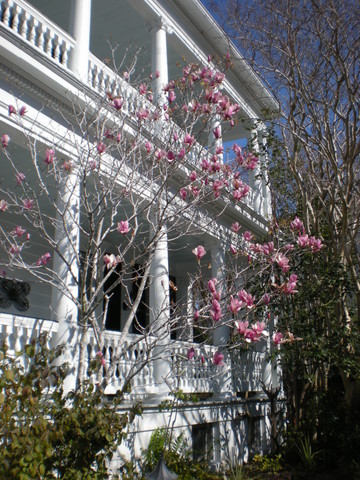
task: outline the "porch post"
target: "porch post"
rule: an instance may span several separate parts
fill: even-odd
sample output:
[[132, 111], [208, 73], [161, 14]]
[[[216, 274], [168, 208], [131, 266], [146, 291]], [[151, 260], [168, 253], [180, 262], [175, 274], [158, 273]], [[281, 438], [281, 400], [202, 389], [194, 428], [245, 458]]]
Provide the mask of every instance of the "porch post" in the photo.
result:
[[259, 146], [259, 159], [261, 167], [261, 171], [262, 177], [261, 176], [262, 186], [261, 184], [263, 199], [263, 212], [264, 216], [270, 219], [272, 214], [271, 209], [271, 197], [270, 188], [268, 182], [268, 158], [266, 150], [267, 142], [266, 128], [263, 124], [258, 130]]
[[[211, 271], [212, 277], [217, 279], [222, 290], [222, 297], [226, 290], [225, 256], [225, 252], [221, 245], [214, 245], [211, 249]], [[231, 372], [230, 357], [224, 354], [224, 366], [220, 367], [217, 375], [214, 380], [214, 388], [218, 395], [223, 396], [231, 392]], [[218, 323], [220, 324], [214, 329], [213, 340], [214, 346], [218, 346], [222, 353], [224, 353], [224, 347], [226, 346], [229, 339], [229, 328], [226, 324], [226, 313], [223, 308], [222, 314], [224, 315]]]
[[53, 314], [58, 323], [58, 331], [54, 338], [55, 345], [64, 345], [63, 354], [57, 359], [57, 363], [61, 365], [67, 362], [69, 369], [64, 384], [64, 391], [66, 392], [75, 388], [79, 364], [79, 341], [78, 310], [74, 300], [78, 298], [79, 252], [80, 237], [79, 232], [80, 206], [80, 188], [77, 176], [75, 172], [67, 177], [58, 195], [58, 210], [55, 235], [57, 251], [54, 255], [53, 268], [57, 275], [56, 281], [59, 287], [52, 287], [51, 305]]
[[91, 0], [71, 0], [70, 32], [70, 33], [75, 39], [75, 45], [70, 58], [69, 67], [82, 81], [87, 82], [88, 70], [89, 54], [91, 19]]
[[[208, 138], [209, 152], [212, 154], [216, 154], [216, 149], [222, 147], [223, 143], [222, 138], [222, 131], [221, 120], [219, 116], [220, 115], [214, 114], [214, 116], [211, 121], [210, 124], [210, 130]], [[218, 154], [218, 159], [219, 157], [221, 164], [223, 161], [223, 154]], [[216, 132], [217, 136], [213, 133]]]
[[169, 30], [161, 17], [153, 24], [151, 28], [152, 41], [151, 60], [151, 68], [153, 76], [153, 90], [155, 103], [160, 105], [164, 103], [166, 98], [163, 89], [164, 85], [168, 83], [168, 71], [167, 48], [167, 33]]
[[259, 157], [259, 161], [255, 169], [251, 172], [250, 179], [250, 186], [252, 187], [254, 195], [253, 199], [254, 209], [259, 215], [263, 214], [263, 207], [262, 184], [262, 180], [261, 173], [262, 175], [261, 162], [261, 158], [259, 152], [259, 143], [258, 132], [255, 128], [250, 131], [248, 138], [248, 144], [250, 148], [251, 148], [255, 155]]
[[170, 313], [169, 290], [169, 271], [168, 248], [168, 241], [166, 228], [164, 225], [161, 229], [160, 237], [155, 247], [153, 258], [151, 263], [149, 279], [150, 326], [150, 331], [157, 338], [157, 342], [154, 352], [154, 374], [156, 393], [165, 393], [169, 391], [167, 383], [171, 378], [171, 368], [168, 349], [170, 341], [170, 336], [169, 319]]

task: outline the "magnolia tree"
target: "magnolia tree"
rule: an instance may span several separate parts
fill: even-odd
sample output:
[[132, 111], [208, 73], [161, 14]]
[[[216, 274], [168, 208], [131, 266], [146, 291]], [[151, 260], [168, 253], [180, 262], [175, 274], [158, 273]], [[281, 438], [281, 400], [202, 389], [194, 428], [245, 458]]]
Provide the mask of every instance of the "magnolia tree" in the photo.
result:
[[[26, 143], [26, 161], [17, 154], [17, 147], [5, 131], [1, 138], [1, 155], [4, 175], [0, 186], [2, 289], [9, 294], [1, 303], [11, 302], [14, 285], [23, 288], [22, 280], [52, 287], [51, 317], [59, 320], [59, 330], [76, 328], [67, 335], [67, 349], [73, 357], [63, 357], [74, 364], [78, 389], [86, 373], [88, 358], [88, 333], [95, 337], [100, 380], [104, 388], [110, 382], [117, 364], [127, 352], [143, 340], [146, 344], [119, 386], [123, 391], [148, 362], [168, 353], [165, 344], [170, 332], [190, 324], [202, 342], [218, 328], [227, 325], [234, 333], [230, 342], [231, 346], [253, 344], [268, 334], [267, 325], [271, 318], [271, 302], [276, 295], [293, 295], [296, 291], [297, 273], [291, 270], [291, 257], [295, 251], [320, 251], [322, 242], [306, 234], [300, 220], [294, 220], [291, 243], [284, 241], [284, 234], [276, 235], [276, 241], [260, 244], [235, 221], [228, 242], [229, 261], [221, 277], [209, 279], [205, 265], [206, 251], [202, 243], [189, 247], [198, 262], [198, 270], [188, 278], [197, 293], [191, 312], [187, 307], [187, 299], [178, 298], [169, 316], [169, 289], [177, 290], [164, 266], [157, 270], [159, 252], [172, 248], [180, 238], [194, 239], [212, 226], [230, 205], [236, 205], [247, 196], [250, 187], [242, 181], [243, 172], [256, 168], [258, 157], [234, 144], [232, 160], [223, 161], [222, 133], [240, 120], [239, 106], [221, 92], [226, 70], [232, 65], [227, 57], [218, 62], [210, 58], [206, 66], [191, 64], [184, 67], [180, 78], [170, 82], [155, 96], [150, 85], [158, 78], [158, 73], [135, 87], [126, 87], [136, 95], [107, 93], [106, 99], [84, 97], [72, 98], [72, 112], [63, 113], [51, 138], [45, 143], [38, 140], [39, 123], [33, 121], [34, 111], [27, 105], [9, 105], [9, 115], [19, 128]], [[115, 327], [120, 333], [108, 359], [104, 358], [106, 344], [105, 333], [114, 299], [120, 303], [120, 288], [127, 319]], [[262, 285], [263, 293], [255, 297], [245, 286], [254, 276], [265, 270], [272, 273], [273, 282]], [[225, 344], [212, 358], [206, 358], [193, 347], [186, 353], [189, 360], [220, 366], [224, 364]], [[293, 341], [291, 331], [274, 332], [274, 344]], [[154, 285], [155, 302], [159, 296], [164, 299], [153, 308], [154, 299], [145, 294]], [[24, 297], [15, 304], [24, 311], [27, 301]], [[205, 139], [210, 138], [209, 148], [201, 147]], [[69, 317], [73, 320], [64, 323], [61, 317]]]

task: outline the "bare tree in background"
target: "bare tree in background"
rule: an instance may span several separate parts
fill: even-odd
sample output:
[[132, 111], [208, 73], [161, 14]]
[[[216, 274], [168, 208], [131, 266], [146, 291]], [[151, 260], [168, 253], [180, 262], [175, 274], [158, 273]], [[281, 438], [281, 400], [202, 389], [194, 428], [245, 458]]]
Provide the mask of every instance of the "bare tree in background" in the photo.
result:
[[[230, 39], [239, 46], [246, 59], [264, 80], [280, 102], [281, 116], [272, 120], [277, 140], [268, 138], [269, 150], [273, 152], [271, 182], [274, 212], [280, 218], [288, 215], [289, 211], [298, 213], [304, 220], [306, 228], [323, 237], [327, 247], [322, 252], [325, 265], [337, 263], [341, 268], [344, 282], [328, 295], [335, 298], [335, 306], [327, 312], [327, 318], [322, 327], [323, 337], [334, 338], [341, 332], [338, 342], [339, 357], [351, 359], [352, 367], [338, 359], [335, 365], [342, 381], [347, 405], [353, 407], [359, 404], [360, 392], [358, 336], [360, 319], [359, 241], [360, 211], [360, 166], [359, 162], [360, 146], [359, 102], [360, 96], [359, 80], [360, 72], [360, 6], [356, 0], [266, 0], [244, 1], [229, 0], [220, 4]], [[321, 372], [323, 388], [327, 389], [328, 359], [324, 359]], [[321, 276], [312, 280], [321, 282]]]

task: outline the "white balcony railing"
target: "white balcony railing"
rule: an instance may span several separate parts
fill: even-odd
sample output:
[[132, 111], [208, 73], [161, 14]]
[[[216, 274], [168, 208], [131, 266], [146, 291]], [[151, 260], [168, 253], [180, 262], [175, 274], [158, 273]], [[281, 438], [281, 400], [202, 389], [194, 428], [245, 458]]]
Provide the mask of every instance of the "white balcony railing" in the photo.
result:
[[[152, 361], [147, 362], [148, 342], [139, 336], [129, 334], [122, 347], [123, 354], [120, 359], [114, 364], [112, 357], [118, 344], [120, 333], [112, 332], [105, 332], [105, 344], [103, 352], [107, 367], [112, 366], [112, 374], [106, 391], [110, 394], [123, 387], [123, 379], [128, 377], [138, 370], [140, 365], [144, 362], [144, 366], [131, 380], [132, 394], [139, 394], [149, 392], [155, 383]], [[219, 367], [215, 367], [212, 362], [216, 347], [205, 345], [194, 345], [187, 342], [174, 341], [169, 346], [168, 357], [172, 367], [174, 388], [182, 390], [186, 393], [208, 393], [213, 391], [213, 380], [219, 373]], [[47, 341], [49, 346], [58, 326], [57, 322], [9, 314], [0, 313], [0, 343], [5, 342], [9, 349], [9, 354], [13, 356], [34, 338], [38, 338], [41, 333], [48, 333]], [[249, 352], [238, 357], [232, 355], [231, 364], [226, 366], [233, 371], [233, 391], [260, 391], [265, 359], [265, 353]], [[93, 334], [90, 332], [88, 336], [88, 361], [95, 358], [98, 348]], [[196, 359], [188, 360], [187, 355], [188, 350], [193, 345], [197, 351]], [[94, 377], [93, 382], [99, 381], [98, 377]]]
[[59, 64], [67, 68], [70, 55], [74, 47], [74, 39], [68, 34], [33, 7], [25, 1], [5, 0], [0, 2], [0, 25], [4, 26], [14, 34], [20, 37], [39, 52], [54, 60], [54, 61]]

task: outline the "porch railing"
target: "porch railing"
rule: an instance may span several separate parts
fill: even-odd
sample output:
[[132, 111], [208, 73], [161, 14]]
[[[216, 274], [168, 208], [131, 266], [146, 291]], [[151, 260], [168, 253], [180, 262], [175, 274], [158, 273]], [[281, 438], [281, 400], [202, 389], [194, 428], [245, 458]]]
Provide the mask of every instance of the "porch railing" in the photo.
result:
[[[134, 374], [131, 383], [132, 391], [135, 395], [148, 393], [155, 383], [153, 364], [147, 357], [149, 352], [148, 343], [143, 337], [129, 334], [122, 347], [122, 355], [119, 361], [113, 362], [113, 356], [119, 341], [120, 333], [114, 332], [106, 332], [103, 353], [107, 368], [111, 367], [112, 373], [107, 390], [110, 395], [123, 386], [123, 379]], [[213, 380], [219, 373], [219, 367], [215, 367], [212, 362], [216, 347], [205, 345], [196, 345], [186, 342], [174, 341], [169, 344], [168, 359], [172, 369], [173, 388], [182, 390], [186, 393], [209, 393], [213, 391]], [[9, 349], [9, 354], [13, 355], [41, 333], [48, 333], [48, 347], [57, 330], [58, 324], [53, 321], [8, 314], [0, 313], [0, 342], [5, 341]], [[233, 375], [232, 392], [247, 391], [260, 391], [265, 359], [265, 353], [249, 352], [239, 357], [232, 356], [230, 364], [224, 367], [232, 370]], [[88, 362], [95, 358], [98, 348], [93, 334], [90, 332], [88, 336], [87, 349], [87, 358]], [[187, 357], [188, 348], [195, 346], [196, 357], [190, 360]], [[93, 381], [97, 382], [103, 379], [94, 376]], [[138, 368], [144, 364], [143, 368]]]

